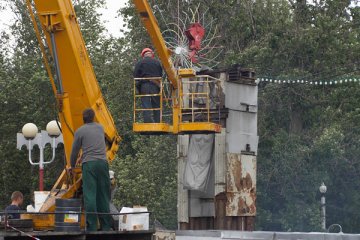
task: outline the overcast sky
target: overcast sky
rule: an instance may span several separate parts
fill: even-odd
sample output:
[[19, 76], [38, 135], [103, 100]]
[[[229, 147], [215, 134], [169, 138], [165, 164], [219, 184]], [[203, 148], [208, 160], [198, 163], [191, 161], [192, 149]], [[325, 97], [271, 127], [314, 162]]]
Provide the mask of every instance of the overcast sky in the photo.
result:
[[[109, 32], [111, 34], [116, 37], [118, 37], [122, 35], [119, 29], [122, 28], [123, 24], [124, 23], [120, 17], [117, 17], [117, 12], [122, 6], [123, 8], [128, 1], [129, 0], [106, 0], [107, 4], [106, 8], [100, 10], [100, 14], [101, 12], [103, 14], [102, 19], [103, 20], [105, 25]], [[0, 31], [7, 29], [13, 20], [14, 22], [14, 16], [9, 9], [5, 9], [7, 10], [0, 11]]]

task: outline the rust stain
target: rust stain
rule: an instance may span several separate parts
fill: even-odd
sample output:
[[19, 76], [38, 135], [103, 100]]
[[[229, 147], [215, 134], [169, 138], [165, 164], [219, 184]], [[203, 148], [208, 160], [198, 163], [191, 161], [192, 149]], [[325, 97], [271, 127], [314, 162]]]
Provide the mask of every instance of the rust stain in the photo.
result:
[[234, 168], [230, 169], [231, 173], [232, 174], [234, 178], [234, 182], [231, 184], [235, 184], [236, 189], [234, 190], [239, 191], [243, 188], [242, 183], [242, 171], [241, 160], [240, 162], [237, 158], [236, 160], [232, 166]]
[[256, 212], [256, 156], [251, 156], [236, 154], [228, 154], [227, 175], [227, 188], [226, 216], [255, 216]]
[[234, 173], [236, 177], [236, 182], [235, 182], [237, 190], [241, 191], [242, 190], [251, 189], [252, 187], [252, 181], [251, 177], [249, 173], [248, 174], [247, 172], [245, 177], [241, 177], [241, 171], [240, 174], [236, 173]]

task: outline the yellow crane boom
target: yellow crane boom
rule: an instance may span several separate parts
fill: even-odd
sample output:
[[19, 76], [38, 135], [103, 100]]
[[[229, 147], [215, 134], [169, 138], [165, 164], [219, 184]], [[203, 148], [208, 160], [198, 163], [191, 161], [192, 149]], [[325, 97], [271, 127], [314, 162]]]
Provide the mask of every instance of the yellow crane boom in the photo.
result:
[[[186, 68], [175, 69], [174, 65], [171, 59], [171, 50], [167, 48], [165, 41], [160, 30], [156, 19], [147, 0], [132, 0], [143, 24], [148, 33], [159, 58], [166, 73], [172, 88], [171, 96], [172, 102], [172, 125], [164, 122], [156, 123], [149, 123], [133, 122], [133, 130], [140, 133], [161, 134], [166, 134], [171, 133], [175, 134], [200, 133], [217, 133], [221, 132], [221, 128], [220, 124], [212, 123], [210, 120], [210, 104], [207, 104], [202, 110], [207, 113], [207, 120], [200, 122], [185, 122], [182, 117], [183, 111], [186, 104], [184, 104], [190, 96], [191, 99], [198, 98], [202, 95], [203, 99], [207, 98], [207, 102], [209, 102], [209, 92], [187, 94], [184, 91], [183, 83], [195, 86], [193, 85], [197, 82], [193, 80], [189, 81], [185, 80], [189, 78], [194, 78], [196, 75], [195, 70]], [[192, 103], [191, 108], [192, 114], [194, 117], [194, 111], [199, 110]], [[134, 120], [136, 116], [136, 97], [134, 100]], [[209, 84], [208, 77], [206, 81], [199, 79], [198, 82]], [[162, 106], [159, 110], [162, 111]]]
[[[107, 147], [107, 157], [108, 161], [112, 161], [115, 157], [120, 139], [116, 129], [115, 124], [102, 95], [88, 54], [85, 45], [71, 0], [33, 0], [39, 22], [48, 47], [55, 65], [55, 81], [51, 72], [46, 54], [41, 39], [41, 32], [37, 27], [30, 0], [26, 0], [31, 15], [39, 42], [42, 50], [44, 62], [52, 84], [53, 90], [58, 102], [59, 112], [59, 118], [61, 123], [67, 167], [70, 167], [70, 156], [74, 132], [83, 124], [82, 115], [82, 111], [86, 108], [91, 108], [95, 111], [96, 115], [95, 121], [101, 124], [104, 128]], [[76, 178], [76, 182], [69, 183], [69, 177], [64, 170], [51, 191], [51, 197], [44, 205], [41, 211], [50, 211], [54, 210], [54, 199], [58, 197], [65, 198], [71, 198], [82, 183], [80, 175]]]
[[171, 51], [167, 48], [164, 40], [161, 33], [156, 19], [149, 5], [147, 0], [133, 0], [136, 9], [139, 14], [142, 21], [153, 43], [167, 76], [171, 83], [173, 88], [176, 89], [178, 88], [178, 76], [173, 63], [171, 59]]

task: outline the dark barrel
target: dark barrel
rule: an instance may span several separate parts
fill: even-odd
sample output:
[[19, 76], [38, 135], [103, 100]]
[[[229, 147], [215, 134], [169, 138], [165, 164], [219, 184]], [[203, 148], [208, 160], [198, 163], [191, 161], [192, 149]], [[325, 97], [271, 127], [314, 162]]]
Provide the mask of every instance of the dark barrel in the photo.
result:
[[79, 199], [56, 199], [55, 206], [55, 231], [64, 232], [75, 232], [80, 231], [81, 211], [81, 200]]

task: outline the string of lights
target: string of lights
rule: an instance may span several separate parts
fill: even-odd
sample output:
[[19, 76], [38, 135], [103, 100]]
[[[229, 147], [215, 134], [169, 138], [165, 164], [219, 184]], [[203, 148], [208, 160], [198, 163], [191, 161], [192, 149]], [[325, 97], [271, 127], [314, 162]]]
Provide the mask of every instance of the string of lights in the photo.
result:
[[360, 84], [360, 77], [346, 77], [330, 80], [318, 80], [314, 81], [301, 79], [285, 79], [266, 77], [258, 77], [257, 80], [258, 83], [262, 82], [280, 84], [299, 84], [318, 85], [328, 85], [347, 84]]

